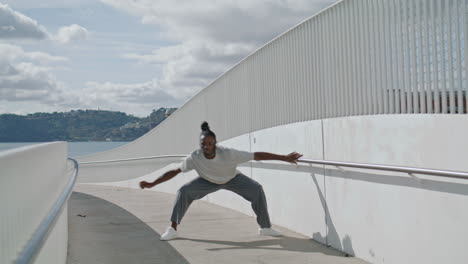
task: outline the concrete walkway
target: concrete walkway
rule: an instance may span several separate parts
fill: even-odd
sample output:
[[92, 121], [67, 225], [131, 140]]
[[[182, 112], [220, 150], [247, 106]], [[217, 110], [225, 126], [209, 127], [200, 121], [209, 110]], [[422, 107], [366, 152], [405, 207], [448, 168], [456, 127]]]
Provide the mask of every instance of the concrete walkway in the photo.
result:
[[276, 226], [285, 236], [276, 238], [259, 236], [255, 219], [235, 211], [200, 201], [193, 202], [178, 230], [181, 237], [168, 242], [160, 241], [160, 236], [167, 228], [175, 196], [163, 193], [123, 188], [81, 184], [77, 185], [69, 201], [68, 213], [69, 217], [69, 239], [68, 264], [83, 263], [81, 264], [158, 263], [290, 263], [367, 263], [359, 259], [345, 256], [339, 252], [315, 242], [304, 236]]

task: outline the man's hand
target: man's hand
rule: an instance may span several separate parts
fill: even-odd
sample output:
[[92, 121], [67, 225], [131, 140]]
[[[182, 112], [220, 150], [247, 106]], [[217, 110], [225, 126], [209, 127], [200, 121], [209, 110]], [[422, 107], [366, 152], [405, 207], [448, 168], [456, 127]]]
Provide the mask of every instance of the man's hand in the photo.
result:
[[148, 188], [152, 188], [153, 186], [152, 184], [145, 181], [141, 181], [139, 184], [139, 185], [141, 189]]
[[303, 156], [303, 155], [296, 152], [293, 152], [289, 154], [285, 156], [285, 157], [284, 161], [292, 163], [297, 164], [297, 160], [301, 157]]
[[147, 188], [151, 188], [174, 177], [181, 172], [181, 171], [180, 167], [179, 169], [176, 169], [168, 171], [165, 173], [160, 177], [153, 182], [149, 182], [143, 181], [140, 182], [139, 185], [141, 189]]
[[254, 155], [254, 160], [260, 161], [263, 160], [276, 160], [288, 162], [296, 164], [297, 160], [298, 159], [303, 156], [303, 155], [296, 152], [293, 152], [287, 155], [282, 155], [266, 152], [255, 152]]

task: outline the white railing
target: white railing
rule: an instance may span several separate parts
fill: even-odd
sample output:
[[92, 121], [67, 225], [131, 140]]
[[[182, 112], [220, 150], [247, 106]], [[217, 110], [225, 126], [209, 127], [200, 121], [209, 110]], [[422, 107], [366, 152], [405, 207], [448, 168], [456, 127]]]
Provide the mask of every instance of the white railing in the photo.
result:
[[162, 156], [140, 157], [127, 159], [109, 160], [92, 161], [86, 162], [81, 162], [80, 165], [100, 164], [105, 163], [125, 162], [132, 161], [151, 160], [158, 159], [162, 159], [181, 158], [186, 157], [186, 155], [166, 155]]
[[[62, 192], [69, 183], [71, 172], [67, 175], [69, 168], [67, 161], [67, 147], [66, 142], [55, 142], [24, 147], [5, 151], [0, 153], [0, 206], [2, 210], [0, 221], [0, 263], [30, 263], [34, 258], [36, 263], [66, 263], [67, 244], [62, 242], [67, 239], [68, 230], [66, 209], [62, 211], [62, 206], [54, 215], [50, 214]], [[38, 250], [44, 245], [43, 251]], [[62, 204], [66, 208], [66, 203]]]
[[62, 212], [66, 205], [71, 194], [78, 175], [78, 164], [76, 160], [69, 158], [69, 159], [73, 164], [73, 170], [72, 175], [67, 184], [65, 188], [62, 192], [45, 218], [41, 222], [34, 233], [31, 238], [15, 260], [15, 264], [25, 264], [34, 263], [41, 250], [51, 233]]
[[[313, 164], [324, 165], [328, 165], [338, 167], [360, 168], [364, 169], [385, 171], [402, 172], [410, 174], [420, 174], [452, 178], [464, 179], [468, 180], [468, 173], [464, 172], [445, 170], [432, 169], [426, 168], [417, 168], [404, 166], [400, 166], [377, 164], [357, 163], [353, 162], [333, 161], [327, 160], [305, 159], [304, 158], [297, 161], [299, 163]], [[110, 160], [83, 162], [78, 165], [83, 166], [93, 164], [116, 163], [119, 162], [129, 162], [147, 160], [152, 160], [172, 158], [179, 158], [181, 163], [182, 158], [186, 157], [188, 155], [167, 155], [163, 156], [141, 157], [128, 159]], [[165, 165], [171, 164], [171, 162], [166, 162]]]

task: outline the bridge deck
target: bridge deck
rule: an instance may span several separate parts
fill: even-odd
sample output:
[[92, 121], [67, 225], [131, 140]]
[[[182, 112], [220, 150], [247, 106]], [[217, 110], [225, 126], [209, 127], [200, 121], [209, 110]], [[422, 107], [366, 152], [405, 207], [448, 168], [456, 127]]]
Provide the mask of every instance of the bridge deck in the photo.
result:
[[68, 264], [83, 263], [110, 263], [114, 264], [123, 263], [278, 263], [366, 263], [359, 259], [345, 256], [336, 250], [326, 247], [304, 236], [280, 227], [275, 227], [283, 232], [285, 236], [276, 238], [257, 236], [257, 223], [254, 218], [235, 211], [200, 201], [193, 203], [179, 228], [180, 238], [167, 242], [159, 240], [160, 234], [164, 232], [169, 223], [170, 214], [175, 196], [163, 193], [123, 188], [81, 184], [76, 186], [69, 202], [68, 212], [69, 218], [69, 241]]

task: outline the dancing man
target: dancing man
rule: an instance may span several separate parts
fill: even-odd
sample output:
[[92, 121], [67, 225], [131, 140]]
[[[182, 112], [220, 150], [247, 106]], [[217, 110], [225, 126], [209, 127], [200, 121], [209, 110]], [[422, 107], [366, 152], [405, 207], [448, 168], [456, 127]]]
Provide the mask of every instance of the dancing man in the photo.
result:
[[178, 237], [177, 227], [192, 202], [221, 189], [232, 191], [249, 201], [257, 217], [257, 223], [260, 225], [259, 234], [266, 236], [279, 236], [282, 234], [271, 227], [265, 195], [262, 186], [256, 181], [246, 176], [237, 170], [237, 165], [252, 160], [276, 160], [294, 163], [303, 155], [293, 152], [287, 155], [281, 155], [265, 152], [250, 152], [238, 150], [217, 145], [215, 132], [211, 131], [207, 122], [203, 122], [201, 126], [202, 131], [200, 137], [200, 148], [194, 151], [184, 159], [178, 169], [168, 171], [153, 182], [140, 181], [140, 188], [151, 188], [161, 183], [171, 179], [181, 172], [187, 172], [194, 169], [197, 173], [198, 177], [181, 187], [178, 191], [176, 200], [171, 217], [171, 225], [161, 237], [160, 240], [170, 240]]

